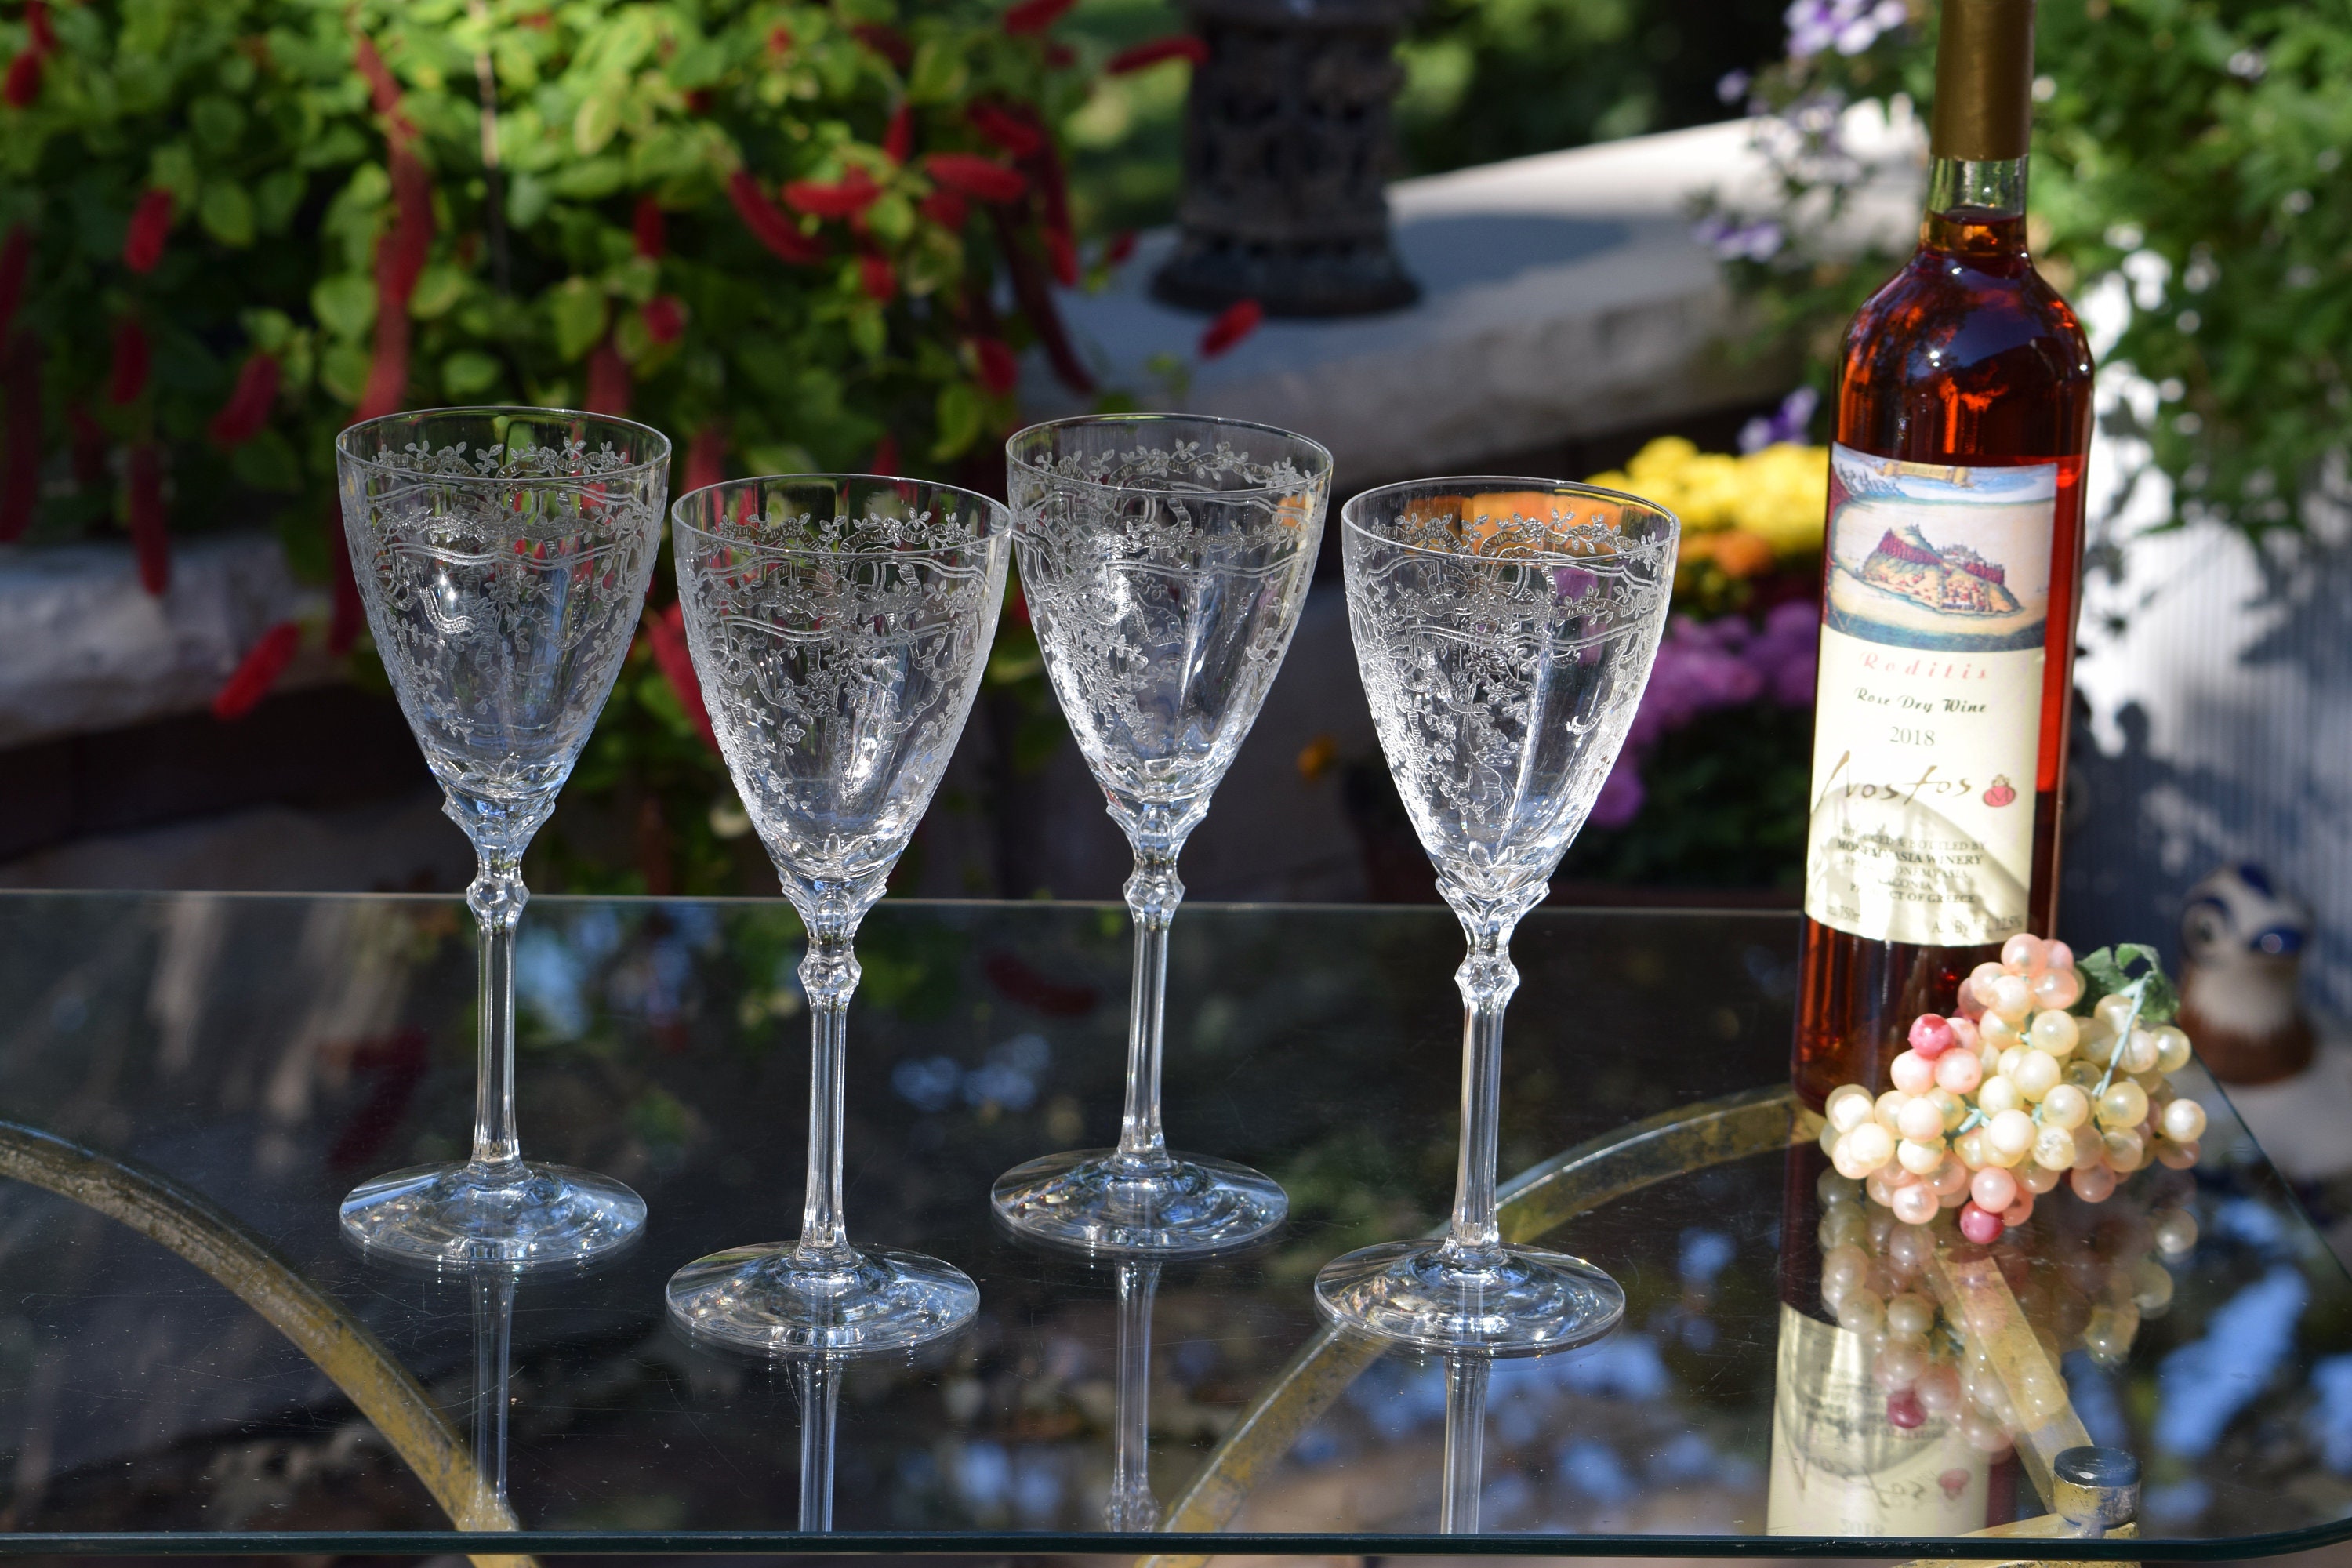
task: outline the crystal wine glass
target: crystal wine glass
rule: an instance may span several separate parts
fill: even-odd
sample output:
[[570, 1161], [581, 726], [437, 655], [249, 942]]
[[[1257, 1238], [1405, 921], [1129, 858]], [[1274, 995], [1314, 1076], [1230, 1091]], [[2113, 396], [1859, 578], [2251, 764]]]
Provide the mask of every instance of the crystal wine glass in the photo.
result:
[[1235, 1163], [1169, 1152], [1161, 1126], [1160, 1085], [1168, 928], [1182, 895], [1176, 859], [1256, 718], [1297, 626], [1313, 570], [1328, 500], [1331, 458], [1318, 443], [1273, 427], [1202, 416], [1135, 416], [1074, 418], [1029, 427], [1006, 444], [1021, 580], [1051, 683], [1078, 745], [1134, 851], [1135, 870], [1124, 887], [1135, 933], [1126, 1098], [1118, 1148], [1054, 1154], [1007, 1172], [992, 1190], [996, 1213], [1014, 1230], [1048, 1242], [1106, 1252], [1176, 1256], [1244, 1245], [1282, 1223], [1287, 1198], [1270, 1178]]
[[816, 475], [738, 480], [689, 492], [673, 507], [675, 560], [691, 656], [729, 770], [809, 937], [799, 972], [812, 1013], [812, 1082], [804, 1205], [799, 1242], [736, 1247], [682, 1268], [667, 1284], [669, 1312], [690, 1334], [742, 1348], [844, 1351], [911, 1345], [953, 1331], [976, 1312], [977, 1287], [950, 1265], [912, 1253], [853, 1248], [843, 1228], [843, 1138], [846, 1009], [860, 975], [853, 939], [938, 787], [977, 693], [1003, 601], [1011, 522], [1003, 504], [950, 486], [863, 477]]
[[1606, 1274], [1580, 1259], [1501, 1240], [1496, 1199], [1500, 1047], [1505, 1010], [1518, 981], [1507, 948], [1516, 923], [1546, 895], [1548, 879], [1586, 817], [1625, 739], [1654, 661], [1668, 605], [1679, 525], [1670, 512], [1633, 498], [1579, 485], [1528, 479], [1474, 478], [1412, 481], [1362, 492], [1343, 508], [1342, 552], [1352, 635], [1378, 736], [1404, 805], [1469, 942], [1455, 977], [1465, 1001], [1463, 1091], [1455, 1204], [1445, 1237], [1366, 1247], [1327, 1264], [1315, 1284], [1320, 1307], [1342, 1324], [1431, 1349], [1523, 1354], [1568, 1346], [1603, 1332], [1622, 1314], [1623, 1295]]
[[670, 444], [659, 432], [622, 419], [532, 408], [460, 408], [394, 414], [348, 427], [336, 443], [344, 525], [370, 626], [394, 693], [446, 796], [445, 811], [471, 839], [480, 867], [466, 895], [479, 931], [478, 1080], [472, 1156], [466, 1163], [401, 1170], [362, 1184], [343, 1201], [341, 1224], [363, 1247], [443, 1262], [535, 1264], [590, 1258], [632, 1241], [644, 1225], [644, 1202], [623, 1184], [582, 1170], [522, 1161], [515, 1121], [515, 930], [528, 896], [519, 870], [524, 848], [547, 818], [610, 691], [638, 621], [659, 543]]

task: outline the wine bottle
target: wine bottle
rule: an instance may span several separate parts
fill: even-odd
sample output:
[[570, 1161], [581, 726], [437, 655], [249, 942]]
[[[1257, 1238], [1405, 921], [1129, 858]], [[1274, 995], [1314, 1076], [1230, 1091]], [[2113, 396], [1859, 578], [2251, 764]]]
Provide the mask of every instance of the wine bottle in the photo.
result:
[[1954, 1009], [1958, 984], [2014, 932], [2053, 931], [2082, 542], [2082, 481], [2092, 422], [2092, 354], [2074, 313], [2031, 264], [2024, 216], [2032, 74], [2032, 0], [1943, 0], [1931, 128], [1929, 192], [1916, 255], [1858, 312], [1843, 339], [1824, 552], [1823, 605], [1793, 1079], [1816, 1108], [1843, 1081], [1881, 1088], [1911, 1019]]

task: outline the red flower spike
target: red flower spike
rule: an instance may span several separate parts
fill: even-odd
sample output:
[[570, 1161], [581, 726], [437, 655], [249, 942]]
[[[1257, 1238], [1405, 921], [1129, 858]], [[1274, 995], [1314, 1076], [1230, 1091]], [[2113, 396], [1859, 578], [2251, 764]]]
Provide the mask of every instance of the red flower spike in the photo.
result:
[[1132, 73], [1174, 59], [1185, 59], [1196, 67], [1206, 63], [1210, 51], [1204, 40], [1190, 35], [1178, 35], [1139, 44], [1113, 55], [1104, 67], [1105, 74], [1113, 76]]
[[728, 442], [724, 424], [714, 419], [698, 428], [689, 442], [685, 463], [685, 489], [690, 490], [721, 483], [724, 479]]
[[26, 0], [25, 17], [28, 31], [28, 48], [44, 55], [55, 52], [57, 41], [46, 0]]
[[139, 321], [133, 317], [123, 317], [118, 321], [113, 338], [108, 396], [110, 402], [119, 406], [133, 403], [143, 392], [149, 378], [152, 358], [150, 341]]
[[675, 603], [661, 612], [648, 611], [644, 624], [655, 661], [679, 703], [714, 754], [719, 749], [693, 665], [684, 629], [682, 606]]
[[586, 365], [586, 387], [584, 406], [588, 412], [618, 416], [627, 415], [632, 389], [629, 369], [608, 336], [591, 352]]
[[21, 303], [29, 271], [32, 250], [31, 234], [26, 226], [20, 223], [10, 229], [5, 242], [0, 242], [0, 341], [5, 341], [13, 325], [16, 312]]
[[664, 257], [667, 251], [665, 214], [652, 195], [638, 197], [633, 215], [633, 237], [635, 256], [657, 261]]
[[1076, 247], [1070, 235], [1063, 230], [1049, 228], [1043, 232], [1042, 237], [1051, 269], [1056, 281], [1065, 287], [1075, 287], [1078, 280], [1079, 269]]
[[339, 658], [350, 652], [364, 625], [364, 605], [356, 583], [348, 540], [339, 509], [331, 509], [326, 521], [331, 572], [331, 611], [326, 643], [330, 654]]
[[128, 226], [121, 258], [124, 265], [131, 271], [142, 274], [152, 272], [161, 260], [174, 215], [175, 201], [170, 190], [152, 187], [143, 192], [134, 208]]
[[9, 107], [20, 110], [28, 109], [37, 100], [43, 76], [43, 53], [29, 47], [16, 55], [9, 64], [4, 80], [0, 80], [0, 96]]
[[373, 106], [378, 113], [397, 118], [403, 91], [373, 40], [363, 34], [355, 35], [353, 61], [355, 69], [368, 84]]
[[1264, 310], [1255, 300], [1243, 300], [1227, 308], [1205, 330], [1199, 342], [1198, 352], [1202, 358], [1214, 358], [1233, 349], [1257, 330], [1264, 319]]
[[956, 192], [940, 188], [918, 204], [918, 210], [923, 216], [950, 231], [961, 231], [969, 220], [969, 208], [964, 197]]
[[1122, 265], [1131, 258], [1137, 247], [1138, 236], [1134, 230], [1122, 230], [1113, 236], [1105, 247], [1103, 258], [1106, 266], [1116, 267]]
[[772, 59], [781, 59], [791, 53], [795, 44], [794, 37], [787, 26], [780, 24], [772, 27], [766, 41], [766, 47]]
[[268, 694], [300, 648], [300, 628], [297, 621], [285, 620], [269, 626], [245, 655], [235, 670], [215, 694], [211, 704], [215, 720], [232, 722], [250, 712]]
[[971, 339], [977, 370], [977, 378], [982, 388], [992, 396], [1002, 396], [1012, 392], [1017, 384], [1019, 374], [1018, 358], [1002, 340], [992, 336], [982, 336]]
[[691, 114], [700, 116], [709, 114], [714, 101], [712, 93], [707, 89], [690, 89], [683, 95], [684, 105]]
[[434, 228], [429, 173], [411, 149], [396, 142], [389, 149], [388, 166], [394, 201], [393, 223], [379, 241], [377, 258], [379, 308], [404, 310], [429, 255]]
[[886, 129], [881, 145], [885, 153], [895, 165], [904, 165], [911, 154], [913, 142], [913, 118], [910, 105], [903, 100], [894, 111]]
[[803, 235], [788, 215], [770, 201], [751, 172], [739, 168], [730, 177], [728, 188], [730, 199], [745, 226], [760, 243], [782, 260], [797, 265], [814, 265], [824, 259], [823, 247]]
[[1043, 51], [1044, 62], [1050, 69], [1066, 69], [1077, 62], [1077, 52], [1070, 46], [1055, 41], [1047, 41]]
[[866, 171], [853, 167], [835, 184], [803, 180], [787, 183], [782, 193], [786, 203], [800, 212], [823, 218], [853, 218], [872, 205], [884, 193]]
[[43, 450], [41, 422], [41, 380], [43, 352], [39, 339], [28, 331], [19, 331], [8, 343], [5, 362], [0, 363], [0, 381], [5, 381], [5, 437], [0, 439], [0, 543], [18, 538], [30, 524], [38, 498]]
[[913, 48], [905, 37], [895, 29], [878, 23], [858, 23], [849, 28], [850, 33], [869, 49], [886, 59], [901, 71], [908, 69], [913, 62]]
[[151, 441], [133, 446], [129, 459], [128, 521], [142, 586], [149, 595], [161, 597], [168, 588], [171, 572], [168, 537], [163, 493], [162, 455], [158, 447]]
[[878, 440], [867, 465], [866, 472], [877, 477], [895, 477], [898, 472], [899, 467], [898, 444], [894, 435], [886, 431]]
[[1002, 24], [1003, 30], [1009, 35], [1016, 37], [1035, 35], [1045, 31], [1075, 7], [1077, 0], [1022, 0], [1004, 14]]
[[398, 410], [404, 403], [408, 376], [411, 323], [405, 309], [378, 310], [370, 374], [354, 415], [355, 421], [372, 418]]
[[995, 106], [984, 103], [973, 106], [968, 112], [968, 120], [982, 135], [1017, 158], [1032, 157], [1043, 151], [1047, 142], [1044, 133], [1026, 120]]
[[894, 269], [887, 258], [876, 253], [866, 253], [858, 258], [859, 282], [862, 290], [870, 298], [879, 302], [887, 303], [897, 293], [897, 280]]
[[647, 333], [655, 343], [664, 345], [675, 342], [682, 336], [686, 322], [686, 312], [682, 302], [674, 296], [663, 295], [648, 300], [640, 312]]
[[215, 444], [230, 448], [254, 437], [265, 427], [280, 386], [281, 367], [275, 355], [257, 350], [245, 361], [231, 395], [208, 426], [208, 435]]
[[1028, 191], [1028, 180], [1017, 171], [985, 157], [968, 153], [945, 153], [929, 154], [925, 161], [925, 169], [940, 185], [974, 199], [999, 204], [1017, 201]]

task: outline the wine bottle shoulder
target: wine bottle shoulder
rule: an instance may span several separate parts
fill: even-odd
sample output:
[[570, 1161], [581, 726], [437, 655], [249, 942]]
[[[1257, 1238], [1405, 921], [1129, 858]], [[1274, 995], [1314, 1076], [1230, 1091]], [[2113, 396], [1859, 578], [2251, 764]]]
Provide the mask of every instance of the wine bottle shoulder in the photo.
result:
[[1843, 342], [1838, 426], [1841, 441], [1878, 455], [1946, 463], [1962, 458], [2032, 460], [2078, 455], [2088, 448], [2094, 363], [2085, 333], [2071, 308], [2022, 256], [1975, 258], [1925, 247], [1858, 310]]

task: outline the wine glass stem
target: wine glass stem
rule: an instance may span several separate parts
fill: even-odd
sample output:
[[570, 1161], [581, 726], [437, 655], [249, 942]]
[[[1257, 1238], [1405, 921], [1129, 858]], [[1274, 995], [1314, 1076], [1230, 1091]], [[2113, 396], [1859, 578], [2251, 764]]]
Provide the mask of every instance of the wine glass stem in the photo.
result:
[[1456, 1194], [1448, 1237], [1440, 1251], [1451, 1266], [1467, 1268], [1491, 1268], [1502, 1257], [1496, 1199], [1496, 1179], [1501, 1049], [1505, 1012], [1519, 979], [1508, 955], [1509, 923], [1465, 921], [1471, 935], [1470, 952], [1455, 975], [1465, 1004], [1463, 1088]]
[[487, 849], [478, 852], [478, 875], [468, 886], [466, 899], [478, 923], [478, 1097], [471, 1164], [494, 1180], [519, 1177], [521, 1165], [515, 1100], [515, 990], [514, 960], [516, 927], [529, 895], [519, 872], [519, 855]]
[[843, 1218], [843, 1144], [846, 1010], [862, 973], [853, 951], [854, 925], [845, 924], [811, 927], [809, 945], [798, 970], [811, 1011], [812, 1079], [803, 1219], [794, 1261], [804, 1266], [838, 1268], [854, 1265], [857, 1256], [846, 1242]]
[[1489, 1372], [1488, 1361], [1482, 1356], [1454, 1355], [1446, 1358], [1446, 1398], [1444, 1445], [1444, 1489], [1441, 1502], [1441, 1531], [1447, 1533], [1475, 1533], [1479, 1531], [1483, 1463], [1483, 1434]]
[[1176, 853], [1138, 848], [1134, 870], [1124, 888], [1135, 935], [1125, 1108], [1115, 1164], [1137, 1175], [1163, 1173], [1173, 1163], [1167, 1153], [1161, 1121], [1160, 1090], [1168, 941], [1167, 931], [1185, 890], [1176, 873]]

